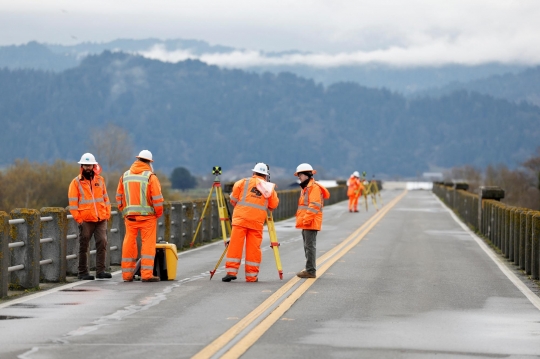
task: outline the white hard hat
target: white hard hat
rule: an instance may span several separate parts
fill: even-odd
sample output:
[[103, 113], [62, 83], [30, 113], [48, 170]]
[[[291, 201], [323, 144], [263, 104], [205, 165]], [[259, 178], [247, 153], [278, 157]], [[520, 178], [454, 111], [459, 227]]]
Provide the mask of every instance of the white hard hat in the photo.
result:
[[354, 171], [352, 175], [355, 177], [360, 177], [360, 175], [358, 171]]
[[268, 175], [268, 168], [266, 164], [264, 163], [257, 163], [252, 170], [254, 172], [265, 175]]
[[86, 165], [94, 164], [98, 164], [98, 163], [95, 159], [94, 155], [93, 155], [90, 153], [87, 153], [83, 154], [79, 162], [77, 163], [82, 164], [88, 164]]
[[316, 170], [313, 169], [312, 166], [307, 163], [303, 163], [299, 165], [298, 165], [295, 174], [294, 172], [294, 176], [298, 176], [298, 173], [303, 172], [311, 171], [313, 174], [316, 174]]
[[148, 161], [153, 162], [152, 155], [152, 153], [148, 150], [142, 150], [136, 158], [140, 158], [148, 160]]

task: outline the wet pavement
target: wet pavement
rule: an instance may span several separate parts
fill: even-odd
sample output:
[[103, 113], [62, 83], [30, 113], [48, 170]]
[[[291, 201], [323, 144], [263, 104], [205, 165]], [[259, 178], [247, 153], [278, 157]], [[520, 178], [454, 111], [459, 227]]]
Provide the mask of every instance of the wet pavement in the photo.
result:
[[[149, 358], [190, 358], [248, 318], [254, 318], [240, 336], [222, 340], [224, 347], [208, 357], [224, 357], [227, 350], [241, 345], [244, 358], [437, 358], [535, 357], [540, 355], [540, 311], [508, 277], [517, 271], [502, 268], [485, 251], [471, 232], [462, 226], [432, 193], [427, 191], [411, 191], [384, 215], [370, 207], [370, 212], [348, 213], [346, 203], [325, 207], [325, 222], [317, 240], [318, 267], [323, 268], [326, 258], [337, 258], [316, 280], [296, 280], [295, 273], [303, 268], [304, 256], [301, 236], [292, 219], [276, 223], [284, 274], [283, 281], [279, 279], [266, 233], [263, 243], [263, 261], [258, 283], [245, 283], [242, 269], [237, 281], [222, 283], [223, 267], [219, 268], [213, 279], [209, 281], [209, 270], [213, 269], [223, 249], [221, 242], [180, 253], [176, 280], [156, 283], [122, 282], [118, 272], [113, 279], [71, 283], [0, 304], [0, 358]], [[361, 226], [367, 227], [371, 220], [373, 225], [356, 244], [342, 250], [338, 258], [333, 253], [340, 244], [353, 238]], [[260, 329], [266, 315], [286, 305], [288, 300], [290, 306], [265, 330]], [[261, 314], [253, 315], [254, 310], [280, 293], [287, 284], [289, 289]], [[261, 336], [250, 345], [241, 344], [241, 337], [259, 331]], [[399, 191], [382, 191], [384, 203], [388, 203], [403, 192]], [[303, 292], [299, 292], [307, 281], [312, 285]], [[298, 299], [289, 299], [298, 292]]]

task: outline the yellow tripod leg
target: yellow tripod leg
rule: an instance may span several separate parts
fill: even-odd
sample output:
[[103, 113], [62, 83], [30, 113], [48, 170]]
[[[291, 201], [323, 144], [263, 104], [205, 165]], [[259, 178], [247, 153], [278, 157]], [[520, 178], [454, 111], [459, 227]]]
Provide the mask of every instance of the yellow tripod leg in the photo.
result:
[[195, 241], [199, 232], [202, 222], [206, 214], [206, 211], [211, 200], [212, 192], [214, 188], [214, 185], [210, 190], [210, 192], [205, 204], [204, 208], [199, 219], [197, 227], [194, 235], [190, 244], [190, 248], [193, 247]]
[[283, 278], [283, 273], [282, 266], [280, 258], [279, 249], [279, 244], [276, 233], [275, 228], [273, 217], [270, 210], [267, 215], [267, 227], [269, 232], [270, 240], [270, 247], [273, 249], [275, 261], [279, 276], [282, 281]]
[[216, 190], [216, 196], [218, 211], [220, 218], [223, 239], [225, 246], [225, 248], [214, 269], [210, 271], [210, 281], [220, 265], [228, 249], [229, 242], [227, 238], [232, 232], [230, 220], [227, 209], [225, 200], [220, 183], [215, 184]]
[[226, 242], [228, 237], [232, 231], [230, 219], [228, 213], [227, 206], [222, 190], [221, 186], [217, 186], [216, 189], [217, 204], [220, 222], [221, 224], [222, 234], [224, 242]]
[[364, 191], [363, 197], [364, 199], [365, 204], [366, 212], [368, 211], [368, 203], [367, 196], [366, 192], [368, 191]]

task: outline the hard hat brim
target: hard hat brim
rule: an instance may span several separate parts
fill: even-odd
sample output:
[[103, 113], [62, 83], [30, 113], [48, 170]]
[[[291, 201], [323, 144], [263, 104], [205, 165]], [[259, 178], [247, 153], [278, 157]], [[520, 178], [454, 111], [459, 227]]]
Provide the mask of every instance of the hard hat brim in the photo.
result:
[[[318, 172], [315, 170], [307, 170], [305, 171], [300, 171], [300, 173], [305, 172], [312, 172], [313, 176], [314, 175]], [[298, 172], [296, 172], [295, 171], [294, 176], [297, 176], [298, 178]]]
[[136, 158], [139, 158], [144, 159], [151, 162], [155, 162], [151, 159], [150, 159], [140, 156], [136, 156]]

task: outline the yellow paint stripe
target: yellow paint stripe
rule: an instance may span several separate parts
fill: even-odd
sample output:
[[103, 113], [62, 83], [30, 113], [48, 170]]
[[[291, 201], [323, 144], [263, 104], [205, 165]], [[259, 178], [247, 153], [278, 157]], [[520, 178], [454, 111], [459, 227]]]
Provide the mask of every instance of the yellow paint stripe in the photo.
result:
[[[284, 295], [301, 279], [297, 277], [293, 277], [277, 291], [250, 313], [236, 324], [191, 358], [194, 359], [204, 359], [209, 358], [215, 354], [231, 341], [253, 322], [258, 318]], [[362, 236], [347, 247], [347, 251], [353, 246], [357, 244], [367, 233], [364, 229], [368, 228], [368, 232], [407, 192], [405, 191], [384, 207], [348, 237], [341, 243], [326, 253], [317, 260], [317, 264], [325, 261], [343, 248], [361, 232]], [[251, 344], [244, 346], [245, 348], [238, 356], [244, 353], [277, 319], [313, 284], [316, 279], [308, 279], [286, 299], [286, 302], [295, 297], [288, 307], [262, 332], [257, 337], [253, 337]], [[226, 356], [242, 343], [246, 343], [245, 341], [247, 337], [252, 338], [251, 333], [253, 333], [270, 317], [274, 318], [274, 313], [277, 313], [284, 304], [282, 303], [263, 321], [245, 337], [225, 354]], [[318, 271], [319, 276], [323, 273], [338, 259], [347, 252], [346, 251], [338, 257], [338, 258], [323, 265]]]
[[[220, 358], [227, 359], [239, 358], [243, 354], [297, 301], [315, 282], [316, 278], [311, 279], [307, 279], [286, 299], [272, 312], [226, 353]], [[317, 269], [318, 275], [325, 272], [338, 260], [361, 241], [365, 236], [385, 215], [388, 211], [406, 195], [407, 191], [404, 192], [381, 210], [373, 221], [367, 225], [363, 225], [362, 233], [349, 243], [336, 251], [343, 250], [334, 257], [330, 259]]]

